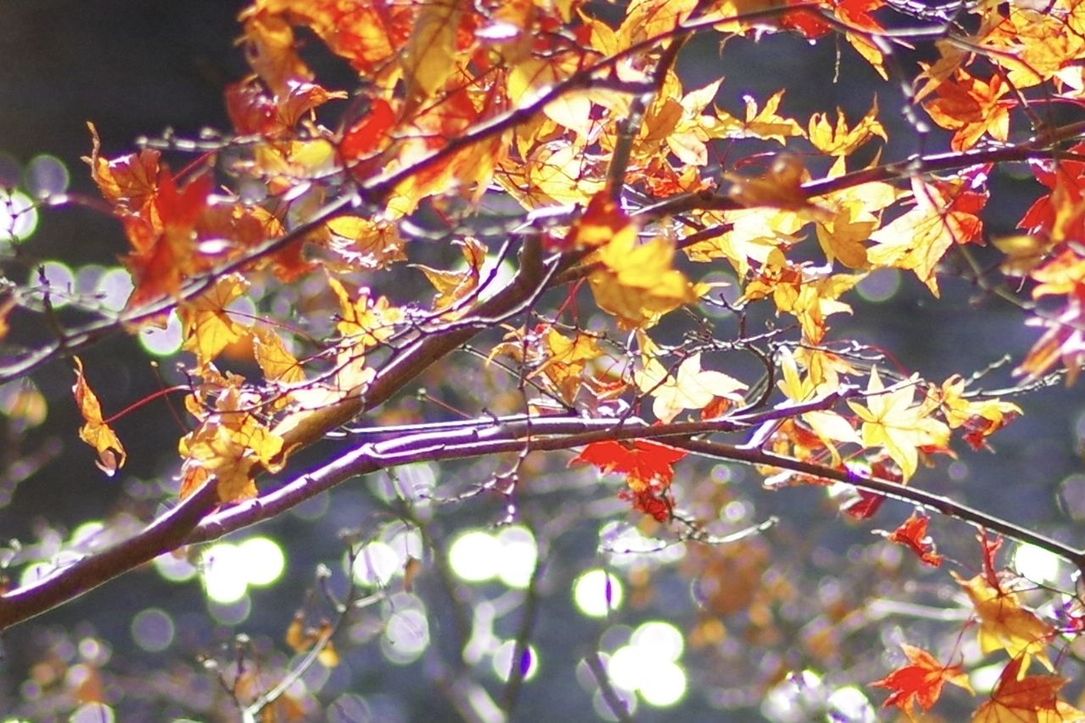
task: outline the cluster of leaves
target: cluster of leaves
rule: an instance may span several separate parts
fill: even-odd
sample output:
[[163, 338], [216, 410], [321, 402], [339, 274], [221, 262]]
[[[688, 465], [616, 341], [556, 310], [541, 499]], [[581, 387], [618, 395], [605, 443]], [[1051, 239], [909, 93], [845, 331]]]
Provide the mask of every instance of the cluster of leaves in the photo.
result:
[[[419, 373], [477, 336], [483, 374], [505, 383], [501, 392], [468, 410], [475, 438], [434, 440], [418, 414], [384, 415], [400, 424], [399, 443], [366, 449], [368, 467], [327, 471], [327, 481], [404, 462], [514, 452], [516, 473], [533, 450], [580, 449], [574, 460], [623, 477], [623, 497], [662, 526], [688, 522], [674, 488], [676, 464], [691, 454], [757, 465], [772, 486], [841, 483], [858, 492], [843, 508], [858, 520], [873, 517], [888, 494], [1012, 536], [1017, 528], [907, 487], [923, 463], [965, 447], [980, 449], [1023, 410], [958, 374], [940, 382], [897, 371], [830, 326], [853, 309], [847, 298], [871, 274], [889, 269], [910, 272], [937, 298], [945, 258], [988, 244], [983, 217], [995, 164], [1025, 160], [1044, 191], [1019, 221], [1019, 235], [993, 239], [1002, 278], [974, 263], [976, 285], [1014, 297], [1044, 334], [1017, 363], [1025, 384], [1062, 372], [1072, 382], [1085, 359], [1081, 337], [1085, 304], [1085, 149], [1079, 125], [1055, 126], [1037, 107], [1082, 103], [1085, 2], [1055, 0], [1042, 6], [985, 2], [921, 12], [902, 3], [862, 0], [768, 3], [746, 0], [634, 0], [620, 15], [581, 1], [345, 3], [336, 0], [257, 0], [241, 14], [242, 43], [253, 73], [225, 90], [233, 130], [175, 172], [158, 147], [107, 159], [94, 132], [89, 169], [131, 245], [123, 260], [135, 287], [116, 326], [159, 324], [174, 306], [191, 362], [186, 406], [194, 427], [179, 440], [180, 497], [198, 509], [174, 546], [229, 531], [280, 511], [258, 479], [288, 469], [292, 455], [405, 391]], [[904, 87], [907, 108], [946, 130], [950, 152], [885, 162], [891, 138], [875, 97], [855, 124], [837, 107], [796, 118], [785, 113], [787, 88], [732, 110], [717, 105], [722, 79], [690, 89], [675, 68], [686, 40], [699, 33], [755, 39], [792, 32], [812, 41], [837, 36], [892, 89]], [[1055, 697], [1062, 678], [1028, 673], [1032, 659], [1052, 669], [1048, 650], [1064, 632], [1026, 608], [987, 544], [981, 574], [957, 581], [971, 602], [983, 652], [1006, 651], [1005, 670], [976, 720], [1078, 720], [1085, 716]], [[963, 668], [906, 643], [908, 663], [876, 683], [892, 690], [887, 706], [933, 708], [946, 682], [969, 689]], [[87, 422], [80, 433], [110, 473], [124, 465], [126, 451], [106, 421], [77, 359], [76, 400]], [[323, 88], [299, 46], [301, 32], [358, 72], [356, 88]], [[885, 535], [934, 568], [940, 565], [924, 511]], [[282, 284], [304, 290], [290, 299], [306, 320], [275, 319], [274, 292]], [[931, 61], [903, 69], [902, 47], [930, 40]], [[277, 496], [286, 506], [325, 489], [318, 474], [299, 478], [297, 497]], [[528, 421], [490, 439], [492, 420], [518, 414]], [[488, 227], [471, 225], [490, 207], [508, 212]], [[769, 309], [763, 332], [746, 329], [758, 308]], [[906, 131], [925, 138], [928, 123], [915, 117]], [[57, 340], [58, 351], [76, 347], [77, 330]], [[712, 324], [708, 311], [725, 313], [735, 328]], [[742, 435], [739, 447], [713, 441], [720, 434]], [[238, 313], [239, 299], [259, 309], [251, 320]], [[1051, 548], [1080, 566], [1080, 551]], [[250, 364], [249, 376], [219, 367]], [[0, 318], [25, 311], [5, 303]]]

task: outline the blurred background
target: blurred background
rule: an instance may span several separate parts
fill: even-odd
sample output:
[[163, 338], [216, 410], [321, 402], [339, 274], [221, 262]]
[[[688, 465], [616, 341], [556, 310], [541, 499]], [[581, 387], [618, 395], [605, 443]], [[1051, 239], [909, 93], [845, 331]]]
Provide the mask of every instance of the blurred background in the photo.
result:
[[[683, 461], [675, 484], [679, 504], [728, 533], [780, 516], [773, 529], [726, 546], [682, 543], [617, 500], [618, 479], [595, 483], [594, 471], [567, 467], [570, 455], [528, 461], [535, 476], [519, 493], [514, 520], [505, 520], [509, 498], [489, 491], [466, 496], [495, 473], [492, 463], [420, 465], [346, 484], [293, 512], [190, 555], [163, 559], [3, 635], [0, 706], [10, 720], [233, 720], [230, 684], [242, 695], [277, 683], [296, 654], [286, 640], [296, 609], [319, 628], [322, 584], [341, 597], [350, 578], [373, 602], [336, 637], [337, 665], [315, 664], [291, 687], [281, 719], [353, 721], [488, 720], [476, 694], [483, 690], [497, 705], [516, 697], [516, 720], [615, 719], [589, 661], [596, 654], [638, 720], [874, 720], [881, 698], [862, 686], [900, 664], [899, 641], [978, 659], [971, 631], [954, 638], [967, 614], [944, 570], [930, 571], [871, 532], [896, 527], [911, 509], [891, 502], [869, 523], [850, 522], [823, 488], [763, 491], [756, 471], [736, 465]], [[221, 90], [248, 70], [236, 42], [241, 2], [136, 0], [0, 2], [0, 176], [5, 186], [97, 195], [82, 157], [90, 154], [89, 121], [98, 128], [106, 158], [130, 152], [139, 136], [196, 137], [204, 128], [229, 129]], [[181, 422], [162, 399], [127, 415], [114, 425], [129, 451], [129, 465], [112, 480], [93, 467], [91, 451], [79, 442], [70, 363], [59, 360], [0, 390], [0, 543], [5, 559], [42, 558], [110, 529], [134, 529], [173, 498]], [[1079, 545], [1085, 510], [1085, 475], [1079, 454], [1085, 433], [1081, 388], [1054, 387], [1017, 399], [1026, 415], [992, 439], [998, 454], [965, 450], [918, 475], [914, 483]], [[980, 370], [1009, 353], [1019, 360], [1039, 333], [1023, 326], [1021, 312], [952, 277], [958, 259], [946, 258], [950, 272], [939, 303], [912, 277], [889, 271], [867, 281], [851, 299], [855, 319], [836, 318], [834, 330], [891, 352], [902, 370], [936, 380]], [[789, 87], [781, 112], [804, 122], [811, 112], [843, 107], [852, 122], [869, 109], [876, 90], [890, 138], [906, 139], [885, 149], [885, 160], [915, 152], [897, 95], [846, 47], [774, 35], [762, 41], [697, 39], [684, 53], [679, 67], [688, 89], [726, 76], [717, 103], [737, 114], [747, 93], [759, 98]], [[119, 223], [94, 209], [72, 206], [19, 216], [18, 242], [0, 242], [3, 275], [13, 283], [66, 285], [120, 308], [129, 288], [118, 260], [128, 246]], [[81, 356], [107, 415], [184, 378], [176, 369], [179, 340], [168, 331], [110, 338]], [[1005, 235], [1040, 190], [1024, 166], [997, 170], [985, 219], [991, 235]], [[931, 533], [960, 575], [973, 575], [980, 558], [971, 528], [935, 518]], [[461, 376], [434, 371], [419, 383], [435, 396], [485, 395], [489, 377], [466, 363]], [[1070, 569], [1034, 550], [1009, 545], [1007, 559], [1041, 583], [1068, 588]], [[17, 317], [1, 351], [5, 360], [49, 337], [50, 329]], [[522, 688], [506, 683], [517, 637], [530, 643]], [[318, 62], [318, 75], [327, 87], [352, 89], [350, 76], [340, 64]], [[1010, 364], [992, 371], [985, 386], [1011, 385]], [[973, 702], [952, 690], [944, 711], [963, 713]], [[333, 440], [298, 463], [312, 463], [350, 442]], [[838, 83], [831, 77], [838, 53], [847, 61]], [[362, 555], [348, 560], [347, 542], [361, 543]], [[33, 574], [33, 565], [11, 568], [12, 578]], [[934, 132], [926, 151], [946, 147]], [[735, 160], [717, 147], [722, 166]]]

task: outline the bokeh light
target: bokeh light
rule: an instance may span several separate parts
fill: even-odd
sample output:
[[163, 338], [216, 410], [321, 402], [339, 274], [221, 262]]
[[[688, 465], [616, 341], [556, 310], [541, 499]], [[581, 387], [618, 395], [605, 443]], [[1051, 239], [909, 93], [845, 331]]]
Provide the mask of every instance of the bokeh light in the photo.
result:
[[286, 560], [282, 547], [275, 541], [267, 537], [257, 536], [246, 539], [238, 545], [239, 552], [247, 562], [247, 583], [252, 586], [263, 587], [271, 585], [278, 581], [284, 572]]
[[21, 191], [0, 188], [0, 241], [13, 242], [22, 242], [29, 238], [36, 230], [39, 219], [39, 214], [33, 200]]
[[171, 311], [168, 317], [167, 325], [164, 329], [151, 326], [146, 327], [140, 331], [139, 337], [141, 345], [147, 352], [155, 356], [170, 356], [178, 352], [183, 342], [181, 323], [176, 313]]
[[138, 613], [133, 617], [130, 627], [130, 631], [133, 639], [140, 648], [149, 652], [160, 652], [169, 648], [173, 641], [175, 633], [175, 626], [171, 616], [158, 608], [149, 608]]
[[582, 614], [589, 617], [600, 618], [605, 617], [611, 612], [620, 608], [623, 600], [624, 594], [622, 583], [617, 577], [602, 569], [592, 569], [581, 574], [573, 583], [573, 596], [575, 605]]
[[[495, 675], [503, 681], [507, 681], [512, 670], [513, 658], [516, 648], [516, 641], [509, 640], [502, 643], [494, 652], [491, 664]], [[539, 666], [538, 653], [534, 646], [528, 645], [524, 650], [519, 662], [522, 670], [523, 680], [530, 681], [537, 676]]]
[[464, 581], [476, 583], [484, 582], [494, 579], [500, 572], [499, 541], [490, 533], [480, 530], [471, 530], [461, 534], [451, 543], [448, 553], [449, 563], [454, 573]]

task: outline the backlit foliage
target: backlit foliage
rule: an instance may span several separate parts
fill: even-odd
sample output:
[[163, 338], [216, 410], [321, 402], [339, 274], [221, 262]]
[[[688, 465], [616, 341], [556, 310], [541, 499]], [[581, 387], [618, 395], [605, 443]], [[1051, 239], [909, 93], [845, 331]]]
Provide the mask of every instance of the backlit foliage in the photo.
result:
[[[15, 340], [18, 325], [48, 323], [52, 341], [5, 355], [0, 380], [11, 383], [115, 332], [134, 333], [180, 321], [186, 430], [178, 434], [174, 509], [142, 531], [39, 580], [25, 578], [0, 596], [0, 626], [12, 626], [146, 561], [278, 515], [348, 479], [404, 465], [480, 458], [470, 490], [456, 488], [394, 507], [412, 530], [451, 504], [486, 496], [504, 499], [503, 525], [538, 519], [531, 496], [554, 493], [547, 514], [622, 519], [665, 548], [692, 549], [680, 566], [702, 608], [685, 635], [711, 669], [697, 685], [724, 690], [777, 690], [815, 667], [882, 699], [908, 717], [939, 709], [946, 682], [979, 721], [1085, 719], [1063, 696], [1083, 617], [1075, 590], [1040, 590], [996, 561], [993, 543], [946, 546], [942, 535], [972, 538], [971, 526], [1044, 549], [1080, 571], [1085, 552], [923, 489], [961, 456], [998, 448], [996, 433], [1030, 410], [1025, 391], [1078, 378], [1085, 356], [1085, 151], [1081, 122], [1065, 120], [1085, 102], [1085, 1], [977, 2], [932, 6], [893, 0], [634, 0], [626, 5], [560, 0], [489, 1], [255, 0], [239, 16], [240, 47], [252, 71], [224, 89], [231, 127], [193, 141], [166, 137], [114, 157], [90, 125], [88, 169], [128, 246], [120, 259], [133, 285], [123, 309], [91, 321], [58, 312], [49, 285], [0, 288], [0, 334]], [[1015, 369], [998, 391], [986, 382], [1007, 360], [931, 380], [901, 365], [871, 332], [858, 288], [900, 272], [924, 303], [941, 304], [949, 286], [1017, 305], [1019, 326], [1037, 326], [1030, 349], [1006, 344]], [[884, 562], [858, 551], [838, 564], [864, 566], [866, 576], [817, 609], [772, 561], [771, 530], [742, 493], [694, 466], [697, 458], [755, 472], [767, 487], [824, 486], [826, 499], [846, 513], [831, 524], [885, 516], [887, 549], [898, 544], [916, 560]], [[869, 73], [877, 85], [857, 116], [829, 102], [813, 112], [796, 111], [788, 78], [735, 104], [731, 78], [692, 84], [681, 66], [695, 39], [710, 38], [724, 56], [738, 42], [754, 53], [780, 33], [836, 48], [839, 77]], [[876, 600], [905, 596], [909, 575], [940, 591], [914, 606], [962, 609], [959, 619], [896, 628], [881, 637], [901, 644], [872, 659], [848, 635], [877, 621]], [[121, 471], [127, 454], [89, 385], [109, 386], [76, 356], [75, 403], [86, 422], [78, 434], [108, 475]], [[338, 622], [294, 616], [284, 641], [295, 654], [335, 667], [350, 641], [331, 642], [351, 608], [340, 605]], [[1029, 175], [1032, 200], [1013, 231], [991, 229], [992, 178], [1006, 168]], [[234, 700], [248, 715], [312, 716], [274, 683], [234, 682]], [[409, 593], [435, 552], [413, 551], [398, 575]], [[630, 572], [636, 605], [651, 599], [655, 562]], [[341, 88], [318, 76], [316, 59], [348, 66], [354, 78]], [[731, 678], [736, 646], [762, 651], [741, 680]], [[514, 646], [522, 669], [508, 677], [525, 685], [530, 627]], [[889, 498], [919, 507], [910, 516], [878, 509]], [[611, 715], [622, 716], [624, 703], [599, 679]], [[588, 511], [587, 498], [624, 502], [602, 514]], [[998, 668], [985, 687], [968, 675], [985, 666]], [[519, 687], [502, 699], [511, 715]]]

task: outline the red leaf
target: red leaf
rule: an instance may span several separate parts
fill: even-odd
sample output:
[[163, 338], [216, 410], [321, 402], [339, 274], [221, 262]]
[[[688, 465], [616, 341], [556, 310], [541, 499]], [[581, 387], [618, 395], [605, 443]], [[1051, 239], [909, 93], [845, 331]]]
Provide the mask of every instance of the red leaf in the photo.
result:
[[914, 512], [911, 516], [894, 531], [887, 536], [889, 540], [912, 549], [922, 562], [933, 567], [939, 567], [943, 560], [943, 556], [935, 551], [935, 546], [927, 534], [928, 525], [930, 520], [928, 516]]
[[339, 150], [345, 161], [352, 161], [366, 156], [387, 145], [390, 129], [395, 125], [396, 115], [389, 103], [382, 99], [375, 99], [369, 113], [353, 125], [345, 133]]
[[938, 701], [944, 684], [948, 682], [970, 690], [966, 677], [959, 665], [943, 665], [926, 650], [902, 643], [902, 647], [910, 662], [895, 670], [883, 679], [876, 681], [872, 685], [889, 689], [893, 691], [883, 704], [884, 707], [896, 706], [902, 709], [910, 719], [913, 715], [913, 705], [918, 702], [922, 710], [928, 710]]
[[618, 472], [626, 475], [643, 484], [655, 481], [665, 486], [670, 484], [674, 476], [673, 464], [685, 457], [687, 453], [669, 446], [646, 440], [635, 440], [630, 447], [616, 441], [603, 441], [590, 444], [571, 462], [593, 464], [605, 472]]

